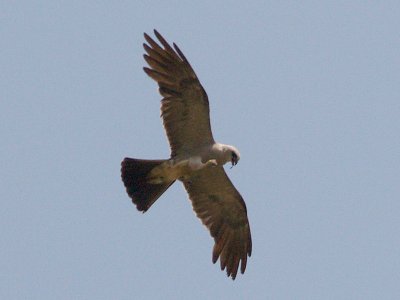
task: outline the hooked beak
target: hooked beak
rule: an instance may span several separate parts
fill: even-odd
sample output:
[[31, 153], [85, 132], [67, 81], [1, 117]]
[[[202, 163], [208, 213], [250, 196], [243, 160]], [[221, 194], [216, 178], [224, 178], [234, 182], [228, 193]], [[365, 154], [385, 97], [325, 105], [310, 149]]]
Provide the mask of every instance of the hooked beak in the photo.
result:
[[235, 166], [238, 162], [238, 160], [237, 156], [233, 156], [235, 157], [232, 157], [231, 162], [232, 165], [231, 166], [232, 169], [234, 165]]

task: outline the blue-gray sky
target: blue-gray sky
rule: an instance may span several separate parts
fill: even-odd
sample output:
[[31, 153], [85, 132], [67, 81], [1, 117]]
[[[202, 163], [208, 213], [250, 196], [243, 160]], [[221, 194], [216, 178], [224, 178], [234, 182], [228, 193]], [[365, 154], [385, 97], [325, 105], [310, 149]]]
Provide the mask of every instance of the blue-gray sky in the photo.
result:
[[[0, 176], [1, 205], [0, 216], [0, 299], [382, 299], [400, 299], [400, 183], [400, 5], [395, 1], [273, 1], [232, 2], [130, 1], [107, 2], [87, 1], [1, 1], [0, 6]], [[226, 171], [246, 201], [253, 237], [253, 252], [245, 274], [232, 281], [211, 262], [212, 238], [196, 217], [182, 185], [178, 182], [145, 214], [139, 213], [131, 203], [120, 179], [120, 161], [126, 156], [141, 158], [168, 158], [169, 148], [159, 116], [159, 99], [156, 84], [143, 73], [143, 31], [150, 32], [156, 27], [169, 41], [177, 42], [195, 69], [210, 98], [212, 126], [216, 140], [239, 147], [242, 158], [238, 165]]]

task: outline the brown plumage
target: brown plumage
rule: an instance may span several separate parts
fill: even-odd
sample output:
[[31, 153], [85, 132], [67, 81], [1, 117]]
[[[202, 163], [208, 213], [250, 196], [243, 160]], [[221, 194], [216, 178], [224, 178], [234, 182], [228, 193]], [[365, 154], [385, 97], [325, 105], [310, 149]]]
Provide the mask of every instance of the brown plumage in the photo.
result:
[[151, 68], [143, 67], [144, 71], [158, 83], [160, 94], [163, 96], [161, 108], [161, 112], [163, 119], [163, 123], [169, 140], [171, 151], [171, 157], [185, 153], [214, 143], [210, 124], [208, 98], [206, 93], [189, 63], [183, 54], [174, 43], [175, 52], [172, 48], [158, 32], [154, 31], [164, 48], [162, 48], [150, 37], [144, 33], [145, 38], [149, 45], [143, 44], [144, 48], [147, 54], [144, 54], [144, 58]]
[[143, 212], [147, 211], [150, 207], [174, 182], [174, 181], [163, 184], [152, 184], [148, 182], [147, 177], [151, 170], [156, 167], [165, 162], [167, 160], [145, 160], [126, 158], [121, 162], [121, 176], [128, 194], [132, 199], [138, 210]]
[[150, 67], [144, 67], [144, 71], [158, 83], [160, 94], [164, 97], [161, 101], [161, 114], [171, 150], [171, 158], [167, 160], [144, 160], [125, 158], [122, 163], [121, 175], [128, 194], [139, 210], [144, 212], [177, 180], [182, 181], [191, 199], [194, 211], [208, 229], [215, 242], [212, 257], [213, 264], [220, 258], [221, 270], [226, 269], [227, 274], [234, 280], [240, 267], [241, 274], [246, 270], [247, 257], [251, 256], [252, 242], [246, 206], [241, 196], [229, 179], [224, 170], [223, 164], [230, 161], [234, 166], [240, 158], [238, 150], [232, 146], [216, 143], [213, 137], [210, 124], [208, 98], [196, 75], [185, 56], [175, 43], [172, 48], [158, 32], [154, 32], [161, 45], [144, 33], [147, 44], [143, 45], [146, 52], [144, 58]]
[[207, 168], [200, 170], [197, 174], [193, 175], [189, 181], [184, 181], [184, 185], [192, 202], [194, 210], [203, 223], [210, 231], [211, 236], [214, 238], [215, 243], [212, 256], [213, 264], [220, 258], [221, 270], [226, 269], [228, 275], [235, 279], [238, 269], [239, 262], [241, 261], [241, 273], [245, 272], [247, 260], [247, 256], [251, 256], [252, 244], [249, 223], [248, 223], [246, 206], [241, 196], [229, 179], [221, 165], [215, 168]]

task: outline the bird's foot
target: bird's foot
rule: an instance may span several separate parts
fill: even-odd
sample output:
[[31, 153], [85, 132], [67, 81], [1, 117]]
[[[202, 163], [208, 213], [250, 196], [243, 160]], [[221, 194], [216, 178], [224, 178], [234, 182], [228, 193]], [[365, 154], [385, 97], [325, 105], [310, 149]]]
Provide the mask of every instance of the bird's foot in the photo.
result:
[[215, 167], [218, 166], [217, 160], [215, 159], [210, 159], [212, 160], [208, 160], [206, 163], [206, 167], [207, 166]]

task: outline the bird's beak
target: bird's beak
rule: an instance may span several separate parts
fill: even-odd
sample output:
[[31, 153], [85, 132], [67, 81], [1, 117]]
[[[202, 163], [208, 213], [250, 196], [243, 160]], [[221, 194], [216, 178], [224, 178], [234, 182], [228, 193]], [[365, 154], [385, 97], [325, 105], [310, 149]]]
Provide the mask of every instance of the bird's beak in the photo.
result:
[[238, 162], [238, 161], [237, 157], [233, 157], [231, 160], [231, 165], [232, 163], [231, 168], [237, 164]]

